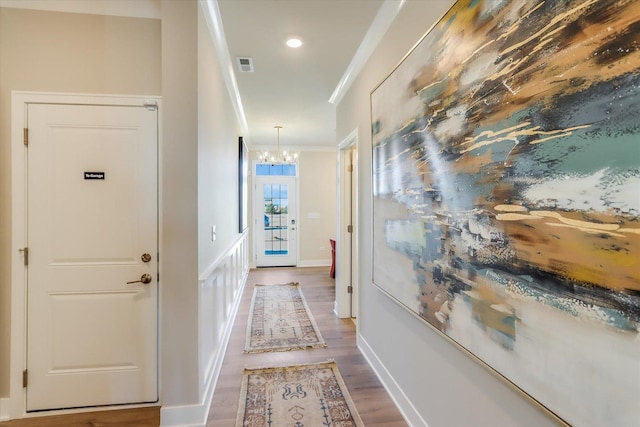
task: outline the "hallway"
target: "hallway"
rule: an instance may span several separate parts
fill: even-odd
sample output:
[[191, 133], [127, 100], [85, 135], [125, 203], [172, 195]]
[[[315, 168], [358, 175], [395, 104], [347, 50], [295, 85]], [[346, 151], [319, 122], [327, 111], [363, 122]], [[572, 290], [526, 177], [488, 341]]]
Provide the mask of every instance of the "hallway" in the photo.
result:
[[[345, 383], [363, 421], [366, 426], [377, 426], [394, 427], [407, 426], [398, 410], [356, 346], [356, 326], [350, 319], [338, 319], [333, 312], [334, 290], [334, 279], [329, 278], [329, 267], [312, 267], [310, 268], [272, 268], [254, 269], [250, 271], [240, 305], [211, 406], [207, 423], [207, 427], [227, 427], [233, 425], [237, 412], [242, 370], [246, 367], [252, 368], [259, 367], [322, 362], [333, 358], [337, 363]], [[326, 348], [284, 352], [273, 352], [250, 354], [243, 354], [246, 329], [253, 288], [256, 283], [269, 284], [293, 282], [299, 282], [310, 310], [327, 344]]]

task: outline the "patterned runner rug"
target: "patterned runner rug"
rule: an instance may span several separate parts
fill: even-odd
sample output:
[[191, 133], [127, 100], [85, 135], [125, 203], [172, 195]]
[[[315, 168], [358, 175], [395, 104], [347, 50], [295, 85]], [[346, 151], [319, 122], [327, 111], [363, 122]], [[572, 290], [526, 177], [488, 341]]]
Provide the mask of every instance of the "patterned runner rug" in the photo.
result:
[[238, 413], [235, 427], [320, 426], [360, 427], [364, 426], [334, 361], [319, 364], [259, 369], [244, 369], [242, 388]]
[[246, 353], [295, 350], [307, 348], [325, 347], [326, 345], [309, 310], [298, 283], [290, 283], [278, 285], [255, 285], [248, 321], [245, 348]]

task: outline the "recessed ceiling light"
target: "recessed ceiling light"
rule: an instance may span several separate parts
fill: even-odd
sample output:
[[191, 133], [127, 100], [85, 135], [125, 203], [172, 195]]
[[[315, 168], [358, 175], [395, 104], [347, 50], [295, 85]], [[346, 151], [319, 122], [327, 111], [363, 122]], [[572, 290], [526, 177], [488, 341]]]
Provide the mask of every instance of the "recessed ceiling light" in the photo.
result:
[[291, 47], [292, 48], [297, 48], [301, 46], [302, 45], [302, 41], [299, 39], [295, 38], [291, 38], [286, 41], [287, 46]]

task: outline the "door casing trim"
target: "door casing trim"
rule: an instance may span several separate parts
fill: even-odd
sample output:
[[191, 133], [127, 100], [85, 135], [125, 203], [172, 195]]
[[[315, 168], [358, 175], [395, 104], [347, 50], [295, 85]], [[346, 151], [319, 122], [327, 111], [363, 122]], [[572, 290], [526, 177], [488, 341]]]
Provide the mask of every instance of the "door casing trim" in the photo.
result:
[[[12, 188], [11, 241], [11, 298], [9, 418], [14, 419], [36, 417], [48, 415], [97, 411], [97, 407], [64, 410], [42, 411], [27, 414], [26, 407], [26, 389], [22, 387], [22, 372], [26, 367], [27, 321], [27, 302], [26, 298], [27, 270], [24, 264], [23, 256], [19, 249], [26, 247], [27, 237], [27, 202], [26, 193], [27, 163], [26, 148], [23, 142], [23, 130], [27, 123], [27, 105], [37, 103], [79, 105], [141, 106], [155, 103], [158, 107], [158, 177], [161, 178], [162, 153], [161, 144], [162, 140], [161, 125], [161, 96], [141, 96], [39, 92], [11, 91], [11, 149], [12, 153], [11, 166]], [[160, 312], [158, 310], [158, 384], [159, 396], [162, 396], [161, 371], [161, 349]], [[111, 409], [152, 406], [157, 406], [159, 402], [148, 404], [108, 406]], [[158, 206], [162, 206], [162, 186], [159, 178], [158, 183]], [[161, 227], [158, 229], [158, 251], [162, 246]], [[158, 225], [162, 224], [162, 212], [158, 208]], [[161, 287], [158, 293], [160, 311], [162, 295]], [[162, 277], [162, 263], [158, 267]]]

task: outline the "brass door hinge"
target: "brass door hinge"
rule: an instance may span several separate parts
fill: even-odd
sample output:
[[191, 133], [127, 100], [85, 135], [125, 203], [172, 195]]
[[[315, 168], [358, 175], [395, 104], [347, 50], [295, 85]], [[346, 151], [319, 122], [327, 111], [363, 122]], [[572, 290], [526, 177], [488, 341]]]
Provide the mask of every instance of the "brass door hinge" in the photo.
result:
[[347, 167], [347, 172], [353, 172], [353, 164], [349, 164]]
[[348, 286], [347, 290], [349, 294], [352, 294], [353, 292], [353, 286], [349, 285], [351, 286]]
[[28, 370], [26, 369], [24, 370], [23, 371], [22, 380], [23, 384], [23, 388], [26, 388], [28, 384]]
[[28, 146], [28, 140], [29, 142], [28, 135], [28, 128], [23, 128], [23, 142], [25, 146]]
[[23, 248], [18, 250], [21, 252], [23, 252], [23, 257], [24, 265], [27, 266], [28, 266], [28, 254], [29, 252], [27, 247]]
[[353, 227], [352, 225], [348, 225], [347, 228], [347, 232], [352, 233], [353, 231]]

